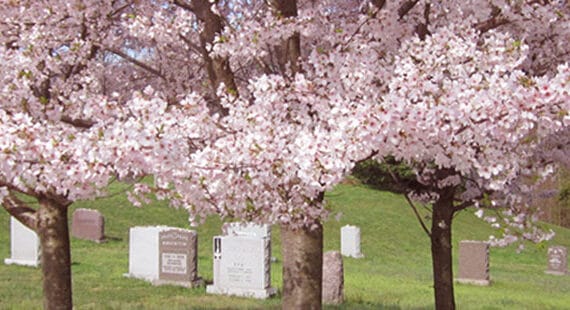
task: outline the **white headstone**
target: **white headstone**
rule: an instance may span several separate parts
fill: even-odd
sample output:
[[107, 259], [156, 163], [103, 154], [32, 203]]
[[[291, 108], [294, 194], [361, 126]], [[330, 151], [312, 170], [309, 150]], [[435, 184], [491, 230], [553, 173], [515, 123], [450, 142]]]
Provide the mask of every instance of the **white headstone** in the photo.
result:
[[12, 216], [10, 221], [11, 225], [10, 233], [11, 239], [11, 257], [4, 260], [5, 264], [13, 264], [37, 267], [40, 263], [40, 242], [36, 233], [21, 223], [15, 218]]
[[270, 257], [271, 253], [270, 238], [265, 237], [239, 236], [229, 235], [231, 236], [214, 236], [214, 260], [213, 264], [214, 274], [214, 283], [207, 286], [207, 293], [252, 297], [262, 299], [270, 297], [276, 293], [276, 289], [270, 287]]
[[271, 226], [266, 224], [261, 225], [249, 222], [234, 222], [230, 223], [225, 223], [222, 228], [223, 236], [246, 236], [262, 238], [265, 237], [271, 238]]
[[346, 225], [341, 228], [341, 255], [351, 257], [357, 258], [361, 258], [365, 256], [361, 253], [360, 242], [360, 228], [356, 226]]
[[156, 285], [165, 284], [171, 284], [189, 287], [193, 287], [202, 285], [203, 281], [197, 277], [197, 239], [195, 231], [165, 226], [151, 226], [147, 227], [134, 227], [130, 228], [129, 242], [129, 272], [124, 276], [146, 280]]

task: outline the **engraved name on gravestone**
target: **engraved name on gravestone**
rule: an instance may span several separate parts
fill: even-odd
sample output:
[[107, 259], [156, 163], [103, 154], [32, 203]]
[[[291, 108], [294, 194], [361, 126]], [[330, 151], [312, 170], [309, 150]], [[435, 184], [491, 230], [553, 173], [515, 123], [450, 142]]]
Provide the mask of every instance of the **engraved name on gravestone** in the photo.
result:
[[487, 242], [477, 241], [461, 241], [459, 245], [459, 265], [458, 263], [459, 273], [457, 282], [462, 283], [480, 285], [490, 285], [489, 262], [489, 245]]
[[563, 275], [567, 274], [567, 248], [562, 246], [552, 246], [548, 248], [548, 270], [545, 272], [549, 274], [559, 275]]
[[328, 304], [341, 304], [344, 300], [344, 282], [343, 259], [341, 254], [337, 251], [330, 251], [323, 254], [323, 268], [322, 291], [322, 302]]
[[361, 258], [365, 256], [361, 253], [360, 240], [360, 228], [356, 226], [346, 225], [341, 228], [341, 255], [356, 258]]
[[10, 251], [11, 257], [4, 260], [5, 264], [12, 264], [36, 267], [40, 264], [40, 242], [36, 233], [21, 223], [15, 218], [11, 216], [10, 223]]
[[181, 229], [172, 229], [159, 232], [159, 266], [160, 264], [159, 277], [160, 280], [185, 282], [193, 282], [198, 280], [197, 273], [197, 236], [195, 232]]
[[104, 218], [100, 211], [80, 208], [74, 211], [72, 218], [72, 235], [77, 238], [100, 242], [104, 241]]

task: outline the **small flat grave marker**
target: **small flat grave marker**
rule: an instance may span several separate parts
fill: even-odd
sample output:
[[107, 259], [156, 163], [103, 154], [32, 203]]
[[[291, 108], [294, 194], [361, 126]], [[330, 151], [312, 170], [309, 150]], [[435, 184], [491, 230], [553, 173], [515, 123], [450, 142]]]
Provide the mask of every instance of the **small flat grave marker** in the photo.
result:
[[74, 211], [72, 218], [72, 235], [77, 238], [82, 239], [90, 240], [99, 243], [104, 241], [104, 217], [99, 211], [95, 210], [79, 208]]
[[41, 253], [40, 248], [40, 241], [36, 233], [21, 223], [15, 218], [11, 216], [10, 223], [10, 239], [11, 257], [4, 260], [5, 264], [9, 265], [12, 264], [35, 267], [40, 266], [40, 257]]
[[548, 248], [548, 268], [545, 272], [549, 274], [558, 275], [565, 275], [568, 273], [567, 268], [567, 248], [562, 246], [552, 246]]
[[460, 283], [472, 284], [485, 286], [490, 285], [489, 264], [489, 245], [487, 242], [477, 241], [461, 241], [459, 245], [459, 275], [456, 281]]
[[361, 253], [360, 240], [360, 228], [356, 226], [346, 225], [341, 228], [341, 255], [356, 258], [361, 258], [365, 256]]

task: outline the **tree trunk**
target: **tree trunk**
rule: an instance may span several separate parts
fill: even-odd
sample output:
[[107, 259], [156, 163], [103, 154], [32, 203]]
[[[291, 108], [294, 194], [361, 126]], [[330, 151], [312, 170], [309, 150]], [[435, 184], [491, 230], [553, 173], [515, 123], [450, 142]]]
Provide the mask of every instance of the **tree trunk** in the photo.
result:
[[434, 287], [435, 301], [436, 309], [441, 310], [455, 309], [455, 305], [453, 285], [452, 254], [452, 232], [451, 230], [454, 211], [453, 200], [454, 190], [450, 188], [446, 188], [441, 191], [439, 199], [433, 205], [431, 235], [431, 245]]
[[43, 278], [43, 301], [44, 309], [50, 310], [55, 309], [72, 309], [71, 263], [70, 252], [70, 245], [67, 212], [69, 206], [47, 198], [39, 199], [40, 207], [37, 216], [37, 231], [40, 238], [41, 250], [41, 259]]
[[322, 268], [323, 246], [323, 230], [322, 226], [319, 222], [316, 229], [305, 228], [294, 230], [284, 225], [281, 226], [283, 265], [283, 287], [282, 308], [289, 310], [299, 309], [308, 310], [320, 310], [322, 306]]

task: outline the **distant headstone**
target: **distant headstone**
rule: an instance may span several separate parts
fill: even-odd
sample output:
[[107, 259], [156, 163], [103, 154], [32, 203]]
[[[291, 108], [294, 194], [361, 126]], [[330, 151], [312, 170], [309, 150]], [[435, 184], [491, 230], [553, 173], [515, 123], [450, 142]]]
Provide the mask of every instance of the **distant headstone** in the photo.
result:
[[40, 242], [36, 233], [21, 223], [15, 218], [11, 217], [10, 221], [11, 253], [11, 257], [4, 260], [5, 264], [12, 264], [36, 267], [40, 264]]
[[472, 284], [485, 286], [490, 284], [489, 263], [489, 245], [487, 242], [477, 241], [461, 241], [459, 245], [459, 262], [458, 266], [459, 270], [459, 275], [456, 281], [460, 283]]
[[257, 298], [262, 299], [268, 298], [276, 293], [276, 289], [271, 287], [270, 272], [271, 242], [269, 226], [264, 224], [265, 228], [259, 227], [250, 231], [254, 231], [256, 233], [248, 234], [243, 234], [238, 231], [234, 231], [232, 227], [223, 232], [228, 234], [224, 236], [216, 236], [213, 238], [214, 246], [214, 260], [213, 264], [214, 280], [212, 285], [208, 285], [206, 289], [208, 293], [240, 296]]
[[324, 253], [323, 258], [322, 302], [328, 304], [340, 304], [344, 302], [344, 276], [342, 255], [337, 251], [331, 251]]
[[197, 276], [197, 236], [195, 231], [163, 226], [155, 226], [153, 227], [133, 227], [130, 229], [129, 244], [129, 273], [124, 276], [142, 279], [150, 282], [155, 285], [168, 284], [178, 285], [188, 287], [194, 287], [203, 285], [203, 281]]
[[548, 248], [548, 268], [545, 272], [549, 274], [560, 275], [564, 275], [568, 274], [567, 267], [567, 261], [568, 255], [567, 248], [562, 246], [552, 246]]
[[360, 228], [356, 226], [346, 225], [341, 228], [341, 255], [356, 258], [361, 258], [365, 256], [361, 253], [360, 242]]
[[99, 211], [95, 210], [79, 208], [74, 211], [72, 218], [72, 235], [77, 238], [82, 239], [90, 240], [96, 242], [104, 242], [104, 217]]

